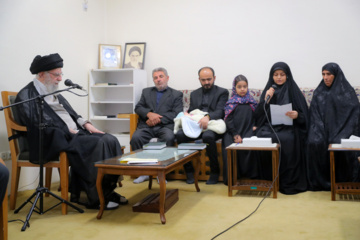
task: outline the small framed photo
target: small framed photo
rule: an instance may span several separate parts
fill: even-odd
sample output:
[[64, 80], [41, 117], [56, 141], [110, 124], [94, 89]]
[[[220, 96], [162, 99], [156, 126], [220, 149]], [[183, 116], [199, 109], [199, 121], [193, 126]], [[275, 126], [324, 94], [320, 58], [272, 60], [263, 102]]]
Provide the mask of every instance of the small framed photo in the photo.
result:
[[146, 43], [144, 42], [139, 42], [137, 43], [127, 43], [125, 44], [125, 48], [123, 64], [123, 68], [131, 68], [144, 69], [145, 53]]
[[119, 45], [113, 45], [99, 44], [99, 69], [120, 69], [122, 65], [121, 62], [121, 46]]

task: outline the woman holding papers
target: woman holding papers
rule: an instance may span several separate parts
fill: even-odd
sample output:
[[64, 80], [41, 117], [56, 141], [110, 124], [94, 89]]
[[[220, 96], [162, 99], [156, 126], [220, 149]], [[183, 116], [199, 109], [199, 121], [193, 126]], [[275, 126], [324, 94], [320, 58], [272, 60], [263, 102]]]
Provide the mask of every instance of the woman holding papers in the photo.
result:
[[[254, 124], [253, 113], [256, 107], [257, 103], [253, 97], [249, 94], [248, 87], [248, 82], [245, 76], [239, 75], [234, 79], [233, 84], [231, 98], [225, 103], [225, 121], [227, 130], [223, 137], [222, 142], [223, 168], [223, 178], [224, 184], [228, 184], [227, 171], [227, 152], [225, 148], [233, 143], [242, 143], [242, 139], [245, 137], [251, 137], [253, 134], [253, 128]], [[256, 165], [250, 158], [250, 151], [238, 151], [237, 157], [242, 160], [238, 162], [238, 176], [240, 177], [257, 178], [257, 172]]]
[[[279, 179], [280, 181], [280, 192], [287, 194], [295, 194], [307, 190], [306, 169], [305, 162], [305, 143], [308, 126], [308, 107], [304, 96], [294, 80], [289, 66], [283, 62], [278, 62], [273, 65], [270, 71], [269, 78], [261, 96], [259, 104], [255, 111], [256, 137], [271, 138], [273, 143], [279, 143], [279, 139], [281, 144], [280, 165]], [[260, 167], [259, 172], [261, 179], [272, 180], [271, 152], [259, 152], [259, 161]], [[291, 111], [287, 111], [282, 117], [291, 121], [285, 124], [272, 124], [272, 118], [270, 108], [271, 104], [280, 105], [291, 104]], [[272, 128], [275, 130], [276, 134], [273, 132]], [[266, 113], [269, 119], [267, 121]]]
[[[308, 135], [307, 154], [307, 161], [309, 189], [314, 191], [331, 190], [330, 175], [330, 166], [328, 148], [329, 144], [334, 143], [341, 143], [341, 139], [347, 139], [352, 135], [359, 136], [359, 101], [353, 88], [347, 80], [338, 64], [334, 63], [328, 63], [322, 67], [322, 74], [323, 78], [314, 92], [310, 107], [310, 126]], [[335, 152], [336, 182], [345, 182], [358, 181], [358, 177], [359, 163], [354, 152]]]

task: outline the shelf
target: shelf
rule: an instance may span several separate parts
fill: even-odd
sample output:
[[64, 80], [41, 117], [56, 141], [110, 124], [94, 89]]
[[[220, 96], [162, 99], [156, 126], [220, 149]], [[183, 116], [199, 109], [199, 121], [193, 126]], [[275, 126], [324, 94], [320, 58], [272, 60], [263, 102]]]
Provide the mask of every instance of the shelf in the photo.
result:
[[98, 117], [100, 118], [94, 117], [90, 117], [90, 120], [93, 121], [128, 121], [131, 119], [127, 118], [104, 118]]
[[[89, 74], [89, 79], [88, 83], [89, 93], [88, 103], [90, 120], [96, 128], [103, 131], [114, 135], [118, 138], [120, 143], [127, 146], [126, 149], [130, 149], [129, 143], [130, 139], [129, 131], [130, 129], [130, 114], [134, 112], [135, 105], [140, 99], [143, 89], [147, 87], [146, 71], [139, 69], [92, 69]], [[112, 116], [117, 116], [113, 118], [108, 118], [105, 116]]]
[[92, 101], [89, 103], [94, 104], [133, 104], [133, 101]]
[[129, 72], [131, 73], [135, 71], [142, 71], [144, 70], [137, 69], [133, 69], [127, 68], [129, 69], [93, 69], [90, 71], [95, 72]]
[[130, 118], [130, 114], [128, 113], [121, 113], [117, 114], [113, 114], [118, 116], [110, 118], [109, 119], [106, 115], [100, 116], [96, 116], [96, 115], [91, 117], [91, 119], [96, 120], [129, 120]]
[[133, 85], [92, 85], [91, 88], [133, 88]]

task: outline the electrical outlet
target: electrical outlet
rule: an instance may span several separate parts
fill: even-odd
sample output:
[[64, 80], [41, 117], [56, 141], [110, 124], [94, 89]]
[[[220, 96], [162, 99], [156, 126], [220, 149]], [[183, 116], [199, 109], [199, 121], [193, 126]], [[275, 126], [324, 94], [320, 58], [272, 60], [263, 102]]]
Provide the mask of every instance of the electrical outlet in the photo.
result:
[[11, 155], [10, 151], [3, 151], [5, 152], [0, 152], [0, 156], [3, 160], [7, 160], [11, 159]]
[[1, 152], [0, 155], [0, 157], [4, 160], [8, 159], [6, 158], [7, 156], [6, 152]]

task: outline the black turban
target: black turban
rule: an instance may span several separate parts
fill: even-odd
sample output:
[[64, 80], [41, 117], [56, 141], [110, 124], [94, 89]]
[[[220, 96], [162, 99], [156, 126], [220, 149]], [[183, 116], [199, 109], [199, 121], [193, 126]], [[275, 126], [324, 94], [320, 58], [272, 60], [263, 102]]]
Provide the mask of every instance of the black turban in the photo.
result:
[[52, 54], [41, 57], [40, 55], [37, 55], [34, 59], [30, 67], [30, 72], [33, 74], [37, 74], [37, 73], [46, 71], [58, 68], [62, 68], [63, 66], [63, 60], [58, 53], [54, 53], [56, 54]]
[[137, 46], [133, 46], [135, 47], [130, 48], [128, 55], [129, 53], [129, 57], [133, 51], [135, 51], [139, 52], [140, 56], [142, 54], [141, 49]]

